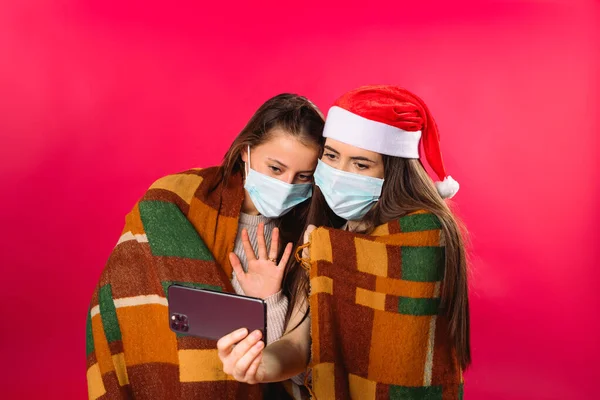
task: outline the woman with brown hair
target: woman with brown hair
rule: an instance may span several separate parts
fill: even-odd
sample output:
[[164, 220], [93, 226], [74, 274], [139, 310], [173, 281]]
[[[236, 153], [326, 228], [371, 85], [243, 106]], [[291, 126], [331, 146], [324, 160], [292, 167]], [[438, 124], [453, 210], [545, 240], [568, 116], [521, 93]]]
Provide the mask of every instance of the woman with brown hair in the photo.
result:
[[[104, 269], [92, 298], [87, 323], [87, 377], [89, 398], [186, 399], [264, 398], [263, 388], [232, 382], [222, 370], [214, 342], [184, 335], [177, 335], [169, 329], [167, 289], [172, 283], [249, 295], [265, 299], [268, 305], [268, 342], [275, 342], [283, 333], [291, 289], [288, 283], [281, 284], [285, 266], [292, 252], [292, 244], [300, 239], [312, 190], [313, 175], [322, 147], [323, 115], [308, 99], [292, 94], [281, 94], [270, 99], [260, 107], [234, 141], [220, 166], [203, 169], [195, 169], [162, 178], [155, 182], [127, 216], [125, 228]], [[270, 247], [270, 252], [247, 260], [244, 248], [256, 250]]]
[[[313, 395], [318, 399], [344, 398], [453, 399], [463, 398], [462, 372], [471, 364], [466, 254], [460, 224], [443, 199], [454, 196], [459, 184], [446, 174], [439, 145], [437, 126], [424, 102], [407, 90], [392, 86], [367, 86], [344, 94], [329, 111], [324, 131], [325, 148], [315, 173], [316, 188], [311, 203], [302, 254], [288, 270], [285, 282], [295, 289], [288, 331], [280, 341], [262, 349], [245, 331], [232, 333], [218, 342], [220, 358], [226, 371], [240, 381], [252, 383], [281, 380], [305, 370], [310, 359]], [[421, 163], [424, 157], [442, 181], [434, 184]]]

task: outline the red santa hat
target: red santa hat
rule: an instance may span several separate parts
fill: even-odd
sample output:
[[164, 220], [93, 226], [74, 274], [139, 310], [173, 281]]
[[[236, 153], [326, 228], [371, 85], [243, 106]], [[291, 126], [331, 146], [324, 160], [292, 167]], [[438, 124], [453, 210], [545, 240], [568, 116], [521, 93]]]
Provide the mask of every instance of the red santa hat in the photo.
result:
[[336, 101], [329, 111], [326, 120], [323, 136], [370, 151], [403, 158], [420, 159], [419, 142], [423, 142], [423, 151], [428, 163], [441, 181], [435, 183], [438, 193], [444, 198], [449, 198], [455, 195], [459, 188], [459, 183], [446, 174], [440, 148], [440, 141], [437, 126], [424, 102], [418, 97], [405, 89], [394, 86], [380, 85], [382, 86], [365, 86], [346, 93]]

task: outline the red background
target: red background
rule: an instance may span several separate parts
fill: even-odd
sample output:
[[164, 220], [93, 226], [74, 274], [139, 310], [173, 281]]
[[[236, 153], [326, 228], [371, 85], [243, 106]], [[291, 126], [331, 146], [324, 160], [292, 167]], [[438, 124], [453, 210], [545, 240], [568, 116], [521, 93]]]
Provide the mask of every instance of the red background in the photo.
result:
[[599, 221], [598, 156], [600, 45], [600, 4], [594, 1], [552, 1], [492, 2], [486, 1], [418, 2], [382, 1], [365, 8], [347, 2], [323, 3], [319, 1], [255, 3], [237, 6], [227, 2], [86, 1], [0, 0], [0, 234], [2, 282], [0, 309], [1, 398], [85, 398], [85, 322], [89, 298], [108, 254], [118, 238], [125, 214], [154, 179], [186, 168], [215, 165], [255, 109], [269, 97], [285, 90], [304, 94], [325, 110], [337, 96], [361, 84], [394, 82], [413, 90], [426, 100], [439, 124], [448, 172], [463, 185], [455, 201], [472, 234], [472, 337], [474, 364], [467, 376], [467, 399], [592, 399], [597, 395], [599, 345], [598, 340]]

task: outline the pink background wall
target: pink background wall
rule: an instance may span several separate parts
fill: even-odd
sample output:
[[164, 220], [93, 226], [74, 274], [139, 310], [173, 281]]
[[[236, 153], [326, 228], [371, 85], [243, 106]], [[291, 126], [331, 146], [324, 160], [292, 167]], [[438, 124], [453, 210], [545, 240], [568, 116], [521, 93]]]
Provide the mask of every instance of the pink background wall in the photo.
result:
[[344, 91], [369, 82], [402, 84], [424, 97], [439, 123], [448, 170], [463, 186], [456, 200], [473, 237], [472, 318], [473, 367], [467, 377], [467, 399], [590, 399], [597, 396], [598, 363], [599, 249], [599, 147], [600, 4], [595, 1], [526, 1], [518, 3], [478, 1], [409, 2], [385, 1], [366, 9], [345, 2], [323, 5], [320, 0], [233, 6], [228, 2], [163, 2], [0, 0], [0, 260], [2, 286], [0, 306], [0, 398], [82, 398], [86, 397], [84, 341], [87, 304], [104, 263], [120, 233], [124, 215], [152, 181], [163, 174], [217, 163], [231, 140], [262, 101], [284, 90], [306, 94], [325, 110]]

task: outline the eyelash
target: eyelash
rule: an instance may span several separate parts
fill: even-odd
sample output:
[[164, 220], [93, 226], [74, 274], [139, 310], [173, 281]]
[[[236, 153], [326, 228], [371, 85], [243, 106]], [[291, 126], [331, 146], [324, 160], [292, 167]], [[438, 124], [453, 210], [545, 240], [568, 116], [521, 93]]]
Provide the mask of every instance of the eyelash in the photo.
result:
[[[369, 166], [365, 164], [359, 163], [355, 163], [356, 168], [360, 170], [365, 170], [369, 168]], [[324, 156], [333, 161], [337, 159], [337, 157], [335, 154], [329, 153], [324, 153]]]
[[[309, 181], [312, 179], [312, 175], [299, 175], [298, 178], [299, 179], [302, 181]], [[275, 166], [269, 166], [269, 167], [275, 174], [279, 174], [282, 172], [281, 169]]]

